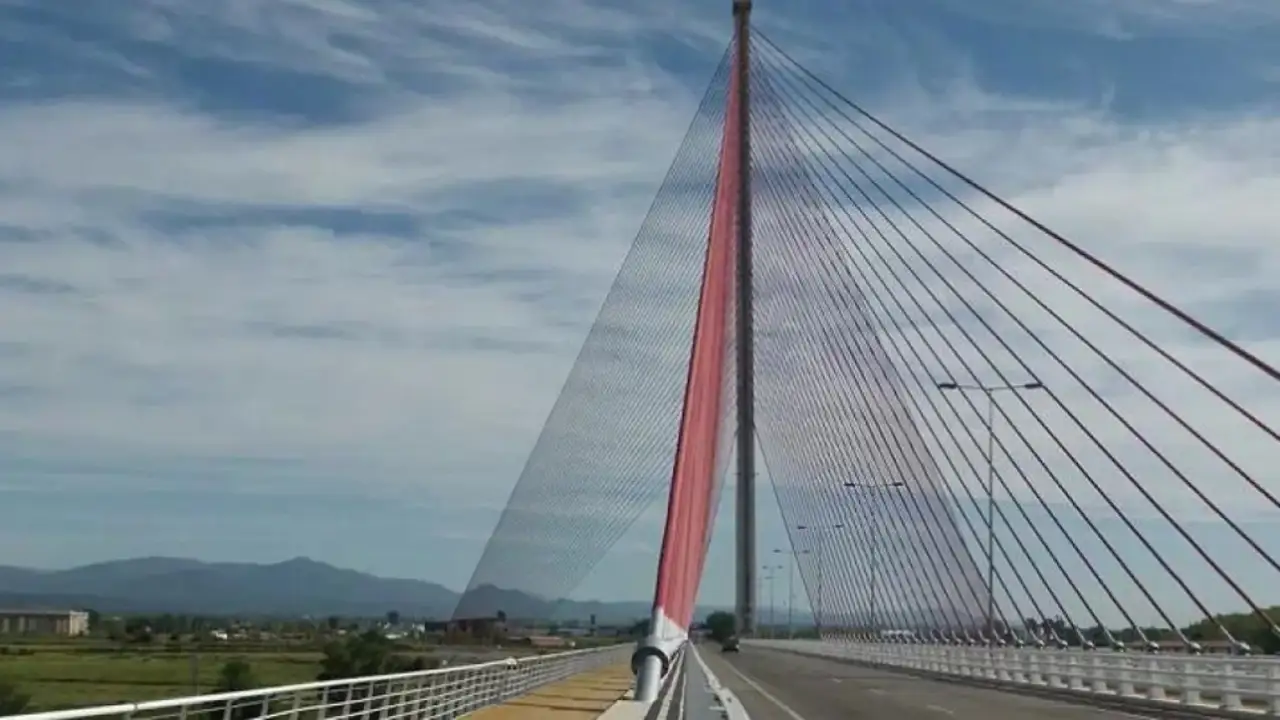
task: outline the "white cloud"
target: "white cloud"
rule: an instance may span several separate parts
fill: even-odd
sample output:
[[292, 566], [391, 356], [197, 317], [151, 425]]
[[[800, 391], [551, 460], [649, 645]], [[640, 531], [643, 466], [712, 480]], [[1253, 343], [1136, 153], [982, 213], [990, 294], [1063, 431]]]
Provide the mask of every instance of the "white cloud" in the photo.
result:
[[1043, 0], [1016, 2], [965, 3], [961, 0], [936, 0], [937, 5], [958, 13], [975, 16], [991, 23], [1040, 27], [1066, 28], [1123, 40], [1146, 36], [1168, 34], [1184, 37], [1191, 35], [1210, 35], [1274, 25], [1280, 21], [1280, 10], [1266, 0], [1141, 0], [1119, 3], [1102, 0], [1084, 0], [1066, 4]]
[[[0, 288], [6, 309], [0, 328], [7, 345], [0, 386], [11, 393], [0, 412], [0, 426], [16, 454], [50, 470], [5, 480], [10, 487], [68, 488], [78, 483], [110, 483], [124, 491], [209, 482], [229, 493], [345, 491], [358, 474], [362, 493], [391, 499], [415, 493], [501, 505], [693, 109], [700, 88], [607, 44], [614, 20], [643, 21], [626, 13], [583, 12], [577, 2], [541, 7], [539, 29], [498, 7], [234, 2], [198, 10], [157, 1], [102, 20], [104, 35], [162, 43], [190, 56], [222, 57], [364, 84], [377, 90], [363, 118], [327, 126], [211, 113], [164, 88], [115, 99], [68, 97], [10, 106], [0, 117], [7, 143], [0, 155], [0, 223], [11, 240], [0, 245]], [[556, 73], [510, 73], [520, 54], [581, 61], [572, 33], [593, 33], [609, 60]], [[295, 473], [227, 472], [199, 481], [192, 467], [225, 456], [275, 459], [298, 467]], [[383, 214], [398, 230], [380, 233], [377, 221], [337, 233], [306, 213]], [[468, 81], [435, 93], [415, 63], [426, 61], [432, 73], [455, 73]], [[341, 49], [341, 38], [368, 43], [358, 52]], [[482, 33], [499, 45], [475, 45]]]
[[[391, 499], [424, 497], [490, 509], [502, 504], [682, 132], [728, 28], [727, 3], [680, 15], [674, 2], [632, 9], [589, 3], [230, 2], [200, 6], [155, 0], [94, 21], [117, 38], [144, 39], [186, 58], [227, 61], [327, 80], [360, 95], [359, 106], [312, 123], [216, 110], [172, 92], [181, 84], [128, 53], [53, 43], [50, 48], [107, 57], [131, 79], [128, 92], [40, 98], [0, 109], [0, 261], [0, 438], [14, 456], [42, 468], [0, 481], [5, 486], [61, 492], [95, 482], [138, 493], [188, 483], [235, 494], [353, 492]], [[1024, 208], [1193, 310], [1252, 292], [1274, 291], [1280, 253], [1272, 239], [1277, 125], [1266, 115], [1210, 114], [1135, 125], [1102, 105], [999, 96], [961, 78], [942, 90], [898, 89], [876, 105], [926, 146], [1003, 192]], [[641, 40], [667, 30], [702, 66], [672, 68], [653, 62]], [[270, 473], [192, 470], [221, 456], [273, 459], [289, 470]], [[1257, 352], [1280, 360], [1265, 313], [1244, 308]], [[1225, 377], [1272, 418], [1280, 415], [1277, 399], [1235, 375]], [[786, 17], [780, 36], [825, 37], [804, 12]], [[306, 215], [357, 212], [373, 216], [337, 231]], [[1237, 443], [1234, 450], [1263, 468], [1277, 458]], [[1226, 248], [1248, 261], [1221, 264], [1195, 260]], [[1214, 359], [1182, 340], [1177, 350], [1213, 370]], [[1157, 379], [1150, 357], [1125, 350], [1127, 362]], [[1237, 5], [1237, 20], [1265, 19], [1263, 6]], [[1083, 314], [1075, 301], [1046, 289], [1045, 300]], [[447, 571], [455, 579], [475, 556], [459, 558]], [[1026, 273], [1025, 263], [1008, 258], [1010, 272]], [[68, 560], [89, 551], [67, 545]], [[470, 527], [440, 533], [477, 535]]]

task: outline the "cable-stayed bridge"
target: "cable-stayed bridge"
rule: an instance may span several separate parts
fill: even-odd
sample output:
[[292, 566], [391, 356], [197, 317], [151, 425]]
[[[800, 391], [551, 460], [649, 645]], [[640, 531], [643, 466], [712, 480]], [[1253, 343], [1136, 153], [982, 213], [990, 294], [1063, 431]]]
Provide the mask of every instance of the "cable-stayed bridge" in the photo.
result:
[[[619, 717], [698, 715], [717, 703], [733, 714], [799, 718], [1157, 713], [1280, 715], [1280, 581], [1277, 482], [1280, 441], [1267, 402], [1280, 383], [1276, 367], [1181, 306], [1197, 287], [1194, 275], [1155, 287], [1105, 260], [1108, 237], [1073, 240], [981, 184], [981, 168], [957, 169], [841, 93], [750, 24], [750, 1], [734, 4], [736, 31], [456, 610], [457, 622], [503, 615], [512, 590], [551, 601], [571, 595], [650, 508], [666, 503], [648, 636], [640, 645], [427, 672], [55, 714], [59, 717], [158, 715], [457, 717], [493, 705], [497, 714], [534, 713], [518, 699], [577, 674], [628, 663], [637, 675], [634, 698], [607, 711]], [[689, 644], [718, 507], [730, 476], [735, 510], [737, 657]], [[759, 623], [759, 569], [781, 558], [797, 574], [813, 623], [789, 640]], [[787, 534], [786, 548], [757, 547], [756, 505], [759, 494], [774, 494]]]

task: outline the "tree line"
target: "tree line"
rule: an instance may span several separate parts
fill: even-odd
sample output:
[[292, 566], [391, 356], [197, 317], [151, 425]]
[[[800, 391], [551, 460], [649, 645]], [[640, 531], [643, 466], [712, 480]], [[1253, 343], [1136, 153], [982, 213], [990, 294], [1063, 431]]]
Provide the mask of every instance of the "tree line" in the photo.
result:
[[[1216, 615], [1213, 619], [1206, 618], [1180, 628], [1182, 635], [1189, 641], [1201, 643], [1227, 640], [1219, 626], [1224, 629], [1236, 640], [1247, 644], [1256, 652], [1268, 654], [1280, 653], [1280, 639], [1273, 631], [1271, 625], [1256, 613], [1249, 612]], [[1026, 627], [1032, 631], [1051, 630], [1059, 637], [1068, 641], [1075, 641], [1075, 635], [1066, 621], [1058, 616], [1046, 622], [1029, 618], [1023, 621]], [[1169, 627], [1152, 626], [1140, 628], [1148, 640], [1163, 644], [1180, 642], [1177, 633]], [[1111, 635], [1121, 642], [1136, 643], [1142, 638], [1134, 627], [1111, 628]], [[1107, 633], [1102, 626], [1080, 627], [1081, 634], [1088, 640], [1098, 645], [1105, 643]], [[1264, 611], [1267, 616], [1274, 618], [1280, 617], [1280, 606], [1273, 606]]]
[[195, 615], [175, 613], [125, 614], [106, 616], [94, 609], [85, 609], [89, 616], [89, 630], [91, 635], [123, 643], [143, 645], [164, 640], [175, 642], [188, 638], [201, 642], [213, 642], [213, 633], [220, 631], [230, 634], [241, 634], [251, 638], [265, 636], [284, 639], [312, 639], [344, 633], [357, 633], [374, 626], [398, 627], [403, 622], [399, 611], [390, 611], [380, 618], [356, 618], [333, 615], [317, 618], [290, 618]]
[[[1280, 638], [1272, 630], [1271, 626], [1254, 612], [1216, 615], [1213, 620], [1207, 618], [1179, 629], [1188, 640], [1201, 643], [1226, 640], [1219, 628], [1219, 623], [1236, 640], [1246, 643], [1257, 653], [1274, 654], [1280, 653]], [[1077, 635], [1068, 622], [1059, 616], [1047, 621], [1025, 618], [1023, 624], [1028, 630], [1048, 636], [1050, 632], [1070, 644], [1078, 644]], [[735, 632], [735, 619], [732, 613], [718, 611], [710, 614], [705, 621], [706, 632], [712, 639], [722, 642]], [[1149, 640], [1168, 646], [1179, 644], [1178, 635], [1171, 628], [1152, 626], [1141, 628], [1142, 634]], [[1107, 630], [1101, 626], [1079, 627], [1080, 635], [1097, 646], [1103, 646], [1107, 641]], [[1127, 644], [1139, 643], [1141, 639], [1138, 631], [1131, 627], [1110, 629], [1111, 637]], [[1280, 606], [1273, 606], [1264, 612], [1272, 618], [1280, 618]], [[806, 627], [796, 636], [813, 635], [813, 627]]]

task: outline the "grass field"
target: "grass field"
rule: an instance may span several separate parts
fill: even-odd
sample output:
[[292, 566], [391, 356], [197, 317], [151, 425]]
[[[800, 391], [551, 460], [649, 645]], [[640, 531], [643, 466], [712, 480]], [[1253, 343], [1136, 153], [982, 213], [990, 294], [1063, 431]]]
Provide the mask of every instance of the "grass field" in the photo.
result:
[[48, 646], [23, 646], [20, 653], [0, 654], [0, 678], [16, 683], [21, 691], [32, 695], [32, 705], [27, 711], [41, 711], [80, 706], [151, 700], [212, 691], [224, 663], [237, 658], [250, 662], [256, 680], [263, 686], [279, 685], [313, 681], [319, 671], [322, 654], [312, 651], [282, 652], [220, 652], [180, 653], [125, 650], [120, 652], [89, 651], [60, 644]]
[[[263, 644], [250, 642], [197, 650], [194, 646], [158, 645], [139, 647], [89, 638], [0, 643], [0, 680], [15, 683], [21, 692], [31, 695], [30, 712], [178, 697], [213, 692], [224, 664], [234, 659], [250, 663], [255, 681], [263, 687], [312, 682], [320, 671], [323, 656], [315, 642]], [[475, 663], [534, 652], [526, 647], [443, 646], [423, 644], [400, 647], [401, 656], [427, 655], [445, 659], [453, 666]]]

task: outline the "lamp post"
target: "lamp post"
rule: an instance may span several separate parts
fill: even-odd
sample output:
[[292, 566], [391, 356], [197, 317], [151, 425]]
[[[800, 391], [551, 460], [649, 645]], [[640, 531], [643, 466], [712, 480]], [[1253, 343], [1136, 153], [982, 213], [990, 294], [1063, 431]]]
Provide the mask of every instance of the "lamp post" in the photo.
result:
[[784, 569], [783, 565], [766, 565], [761, 568], [763, 572], [762, 579], [768, 581], [768, 596], [769, 610], [768, 614], [769, 636], [771, 639], [776, 637], [775, 610], [775, 605], [774, 582], [776, 578], [776, 571]]
[[824, 597], [824, 551], [826, 534], [845, 528], [843, 522], [829, 525], [819, 526], [797, 525], [795, 530], [810, 532], [816, 535], [817, 561], [817, 601], [815, 611], [815, 627], [820, 640], [822, 636]]
[[881, 491], [901, 488], [905, 486], [904, 482], [899, 481], [887, 483], [863, 483], [849, 482], [844, 484], [846, 488], [871, 491], [873, 495], [871, 510], [871, 528], [870, 599], [870, 624], [873, 638], [878, 636], [877, 605], [877, 580], [880, 526], [878, 509], [880, 505]]
[[786, 550], [778, 548], [773, 550], [773, 554], [784, 554], [789, 557], [788, 570], [788, 588], [787, 619], [788, 639], [794, 639], [794, 624], [793, 617], [795, 566], [799, 555], [805, 555], [810, 554], [810, 550]]
[[987, 401], [987, 421], [988, 437], [986, 457], [987, 465], [986, 491], [988, 498], [988, 510], [986, 520], [988, 534], [987, 549], [987, 584], [988, 596], [986, 620], [994, 643], [995, 629], [994, 573], [995, 569], [994, 556], [995, 472], [994, 446], [995, 440], [994, 414], [996, 393], [1041, 390], [1045, 386], [1037, 380], [1021, 384], [964, 384], [953, 381], [943, 381], [936, 384], [941, 391], [974, 391], [983, 393]]

